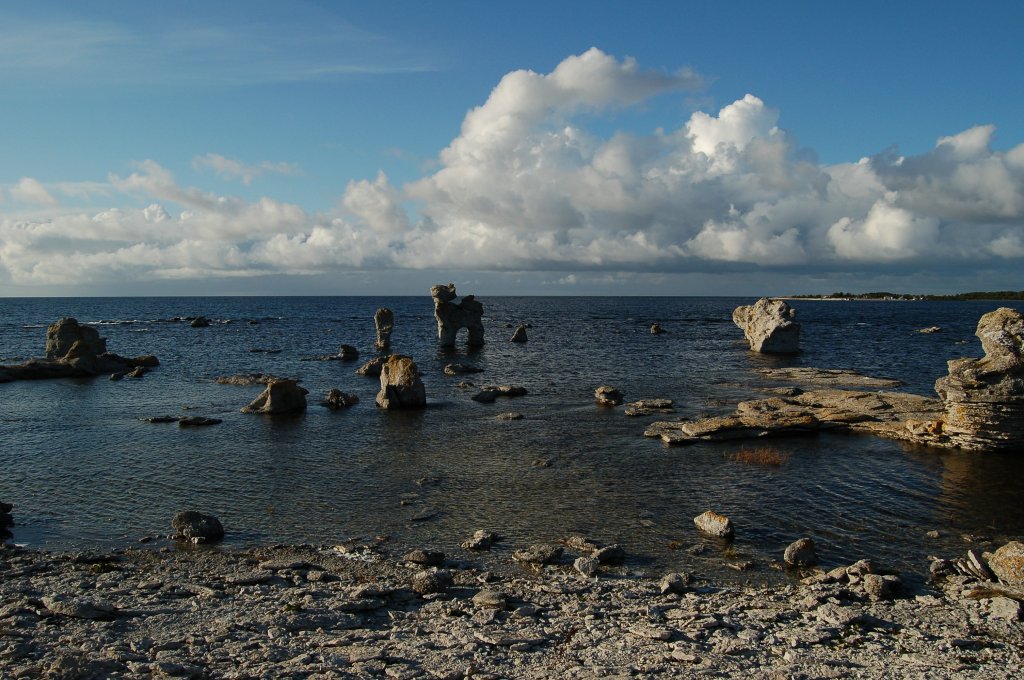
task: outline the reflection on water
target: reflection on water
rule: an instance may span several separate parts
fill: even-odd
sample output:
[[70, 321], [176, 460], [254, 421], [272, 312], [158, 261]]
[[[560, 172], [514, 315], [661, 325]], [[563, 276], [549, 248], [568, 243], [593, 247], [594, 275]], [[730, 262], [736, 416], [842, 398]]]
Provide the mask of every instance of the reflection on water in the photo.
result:
[[[452, 551], [475, 530], [486, 527], [506, 536], [495, 552], [499, 558], [523, 544], [578, 533], [626, 546], [634, 565], [702, 570], [707, 564], [684, 549], [701, 541], [691, 519], [710, 507], [731, 517], [738, 528], [734, 549], [742, 556], [775, 560], [792, 539], [812, 535], [828, 565], [869, 557], [898, 568], [921, 569], [927, 554], [962, 552], [962, 532], [1002, 537], [1024, 534], [1024, 505], [1020, 501], [1024, 456], [938, 452], [860, 436], [825, 435], [768, 442], [790, 457], [778, 468], [739, 463], [729, 458], [742, 444], [704, 444], [671, 450], [641, 436], [650, 418], [626, 418], [620, 409], [595, 408], [592, 390], [603, 383], [617, 386], [629, 399], [674, 398], [679, 418], [726, 411], [770, 385], [753, 369], [770, 366], [848, 368], [903, 380], [910, 391], [929, 395], [948, 358], [981, 353], [973, 332], [978, 317], [995, 306], [984, 303], [796, 302], [806, 352], [790, 358], [750, 354], [730, 320], [733, 307], [751, 300], [715, 298], [485, 298], [488, 344], [477, 350], [438, 350], [430, 297], [424, 298], [296, 298], [0, 300], [0, 346], [5, 357], [41, 354], [45, 323], [63, 315], [113, 322], [102, 327], [112, 351], [128, 355], [155, 352], [162, 365], [141, 380], [54, 381], [0, 384], [0, 499], [15, 504], [15, 540], [41, 547], [124, 546], [144, 535], [164, 535], [174, 512], [191, 507], [218, 514], [229, 531], [228, 542], [325, 542], [388, 534], [395, 545], [433, 546]], [[394, 350], [416, 358], [427, 388], [429, 407], [420, 413], [383, 412], [373, 406], [378, 380], [355, 375], [354, 369], [373, 355], [373, 312], [383, 305], [395, 310]], [[310, 392], [308, 413], [295, 418], [269, 418], [238, 413], [261, 389], [214, 384], [214, 376], [250, 372], [299, 377]], [[524, 385], [528, 395], [482, 405], [469, 399], [476, 390], [456, 387], [460, 381]], [[139, 417], [167, 414], [222, 417], [222, 425], [194, 429], [140, 422]], [[360, 396], [360, 404], [336, 413], [316, 405], [331, 386]], [[301, 362], [302, 357], [334, 353], [343, 342], [361, 349], [360, 362]], [[442, 366], [453, 361], [479, 366], [484, 373], [448, 378]], [[224, 322], [199, 330], [171, 318], [199, 314]], [[528, 344], [508, 343], [516, 324], [531, 323]], [[499, 422], [494, 416], [513, 409], [525, 419]], [[936, 335], [913, 332], [931, 324], [944, 327]], [[252, 348], [281, 348], [278, 354], [252, 353]], [[650, 335], [654, 321], [669, 332]]]

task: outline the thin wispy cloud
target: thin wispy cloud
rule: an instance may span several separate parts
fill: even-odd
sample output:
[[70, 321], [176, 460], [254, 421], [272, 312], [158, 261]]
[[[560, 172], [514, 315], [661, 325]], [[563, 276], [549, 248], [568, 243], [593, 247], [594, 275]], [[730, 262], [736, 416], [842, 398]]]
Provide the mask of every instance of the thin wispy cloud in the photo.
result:
[[243, 184], [248, 185], [256, 178], [265, 174], [287, 175], [291, 176], [303, 174], [301, 170], [296, 163], [263, 161], [251, 164], [228, 158], [216, 153], [208, 153], [208, 154], [194, 158], [191, 164], [195, 170], [211, 170], [220, 177], [231, 180], [240, 180]]
[[250, 19], [244, 12], [223, 16], [210, 9], [206, 16], [190, 17], [188, 24], [170, 17], [95, 20], [73, 14], [75, 5], [64, 5], [45, 18], [20, 15], [10, 8], [0, 8], [0, 83], [58, 84], [62, 86], [232, 86], [316, 81], [356, 75], [381, 75], [430, 71], [436, 68], [429, 57], [384, 36], [368, 32], [337, 19], [303, 21], [303, 5], [295, 5], [277, 21]]

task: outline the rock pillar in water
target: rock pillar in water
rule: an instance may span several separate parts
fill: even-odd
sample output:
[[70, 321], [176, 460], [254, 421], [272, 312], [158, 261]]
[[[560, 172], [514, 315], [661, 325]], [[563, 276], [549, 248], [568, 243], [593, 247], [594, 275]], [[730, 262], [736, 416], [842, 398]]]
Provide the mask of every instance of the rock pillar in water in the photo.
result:
[[980, 317], [976, 332], [986, 356], [980, 359], [963, 358], [948, 361], [949, 374], [937, 380], [935, 388], [944, 403], [945, 409], [941, 431], [956, 447], [972, 450], [996, 450], [1021, 449], [1024, 445], [1024, 315], [1015, 309], [1001, 308]]
[[389, 348], [394, 324], [394, 316], [392, 310], [385, 308], [380, 308], [375, 313], [374, 318], [376, 333], [376, 338], [375, 345], [376, 349], [381, 351]]
[[795, 312], [785, 301], [761, 297], [754, 305], [737, 307], [733, 313], [733, 322], [744, 331], [744, 335], [753, 351], [764, 353], [799, 353], [800, 325], [794, 321]]
[[380, 389], [376, 398], [376, 403], [379, 407], [391, 410], [398, 409], [420, 409], [426, 406], [425, 388], [420, 378], [417, 366], [411, 357], [396, 354], [389, 357], [382, 365], [380, 376]]
[[467, 345], [472, 346], [482, 346], [484, 342], [484, 328], [482, 323], [483, 305], [471, 295], [464, 296], [460, 303], [453, 302], [457, 297], [455, 285], [451, 283], [445, 285], [434, 285], [430, 291], [434, 301], [439, 343], [442, 347], [454, 347], [459, 328], [466, 328], [468, 332]]
[[279, 414], [300, 413], [305, 411], [307, 406], [305, 396], [309, 391], [298, 386], [296, 380], [288, 379], [273, 379], [268, 382], [264, 391], [252, 402], [240, 410], [244, 413], [265, 414]]

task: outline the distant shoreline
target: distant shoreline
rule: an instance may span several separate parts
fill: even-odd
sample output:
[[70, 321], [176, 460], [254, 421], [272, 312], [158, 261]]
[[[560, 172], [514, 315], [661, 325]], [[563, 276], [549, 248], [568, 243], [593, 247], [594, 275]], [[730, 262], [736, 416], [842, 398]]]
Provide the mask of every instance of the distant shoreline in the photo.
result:
[[803, 295], [781, 296], [777, 299], [795, 300], [852, 301], [968, 301], [973, 300], [996, 301], [1024, 301], [1024, 291], [994, 291], [992, 292], [971, 292], [947, 295], [911, 294], [884, 292], [874, 292], [857, 294], [840, 292], [824, 295]]

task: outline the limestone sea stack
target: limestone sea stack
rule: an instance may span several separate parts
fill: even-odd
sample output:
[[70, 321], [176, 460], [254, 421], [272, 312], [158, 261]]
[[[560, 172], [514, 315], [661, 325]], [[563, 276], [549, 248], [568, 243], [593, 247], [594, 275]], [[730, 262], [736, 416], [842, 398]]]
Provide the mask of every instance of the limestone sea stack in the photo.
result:
[[733, 321], [743, 331], [752, 351], [764, 353], [799, 353], [800, 325], [794, 321], [796, 312], [784, 301], [768, 298], [761, 298], [754, 305], [737, 307], [733, 313]]
[[387, 410], [404, 409], [420, 409], [426, 406], [425, 388], [420, 378], [418, 368], [411, 357], [396, 354], [388, 357], [382, 366], [380, 377], [380, 390], [376, 396], [376, 405]]
[[391, 309], [385, 308], [381, 308], [376, 311], [374, 318], [376, 337], [375, 346], [378, 351], [382, 351], [390, 348], [391, 336], [394, 325], [394, 315]]
[[297, 385], [297, 381], [293, 379], [272, 379], [267, 384], [263, 392], [252, 402], [247, 406], [242, 408], [240, 412], [247, 413], [277, 415], [301, 413], [306, 410], [306, 395], [309, 391]]
[[451, 283], [445, 285], [434, 285], [430, 291], [434, 301], [439, 343], [442, 347], [454, 347], [459, 328], [466, 328], [468, 332], [467, 345], [472, 346], [482, 346], [484, 342], [484, 328], [482, 323], [483, 305], [471, 295], [464, 296], [461, 302], [454, 302], [457, 296], [455, 285]]
[[965, 358], [948, 361], [949, 374], [937, 380], [935, 388], [945, 404], [941, 433], [949, 438], [951, 445], [970, 450], [996, 450], [1019, 449], [1024, 445], [1024, 315], [1015, 309], [1001, 308], [980, 317], [976, 332], [986, 356], [980, 359]]

